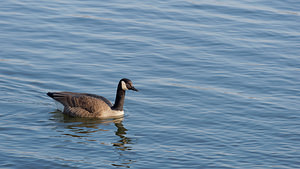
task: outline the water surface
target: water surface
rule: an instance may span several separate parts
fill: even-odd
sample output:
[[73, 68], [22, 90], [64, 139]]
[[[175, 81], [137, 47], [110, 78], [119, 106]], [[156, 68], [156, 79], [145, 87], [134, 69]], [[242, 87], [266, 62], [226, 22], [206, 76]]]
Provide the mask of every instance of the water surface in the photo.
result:
[[[300, 91], [300, 32], [300, 2], [291, 0], [285, 1], [210, 1], [153, 1], [149, 2], [131, 1], [119, 1], [99, 2], [95, 0], [79, 1], [51, 1], [16, 0], [0, 2], [0, 107], [0, 168], [203, 168], [298, 168], [300, 164], [300, 117], [299, 113]], [[140, 92], [126, 92], [125, 118], [108, 120], [71, 118], [62, 115], [56, 108], [56, 104], [45, 93], [49, 91], [66, 91], [92, 93], [102, 95], [113, 102], [118, 81], [124, 77], [131, 79]]]

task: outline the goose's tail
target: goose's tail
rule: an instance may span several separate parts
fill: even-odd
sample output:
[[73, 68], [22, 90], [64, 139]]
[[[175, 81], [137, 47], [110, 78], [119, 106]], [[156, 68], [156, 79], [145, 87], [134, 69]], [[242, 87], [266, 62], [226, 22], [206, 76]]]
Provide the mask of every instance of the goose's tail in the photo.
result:
[[50, 92], [48, 92], [47, 95], [52, 98], [54, 97], [54, 93]]
[[47, 95], [57, 101], [63, 104], [64, 104], [65, 99], [69, 96], [68, 95], [67, 92], [48, 92]]

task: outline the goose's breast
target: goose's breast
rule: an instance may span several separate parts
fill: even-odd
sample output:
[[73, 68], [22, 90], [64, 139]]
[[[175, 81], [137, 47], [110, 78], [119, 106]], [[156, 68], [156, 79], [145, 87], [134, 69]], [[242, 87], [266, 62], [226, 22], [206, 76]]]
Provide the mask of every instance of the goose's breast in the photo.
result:
[[110, 110], [102, 112], [103, 113], [98, 113], [100, 114], [96, 117], [101, 118], [115, 118], [122, 117], [124, 115], [124, 111], [112, 110], [110, 108]]

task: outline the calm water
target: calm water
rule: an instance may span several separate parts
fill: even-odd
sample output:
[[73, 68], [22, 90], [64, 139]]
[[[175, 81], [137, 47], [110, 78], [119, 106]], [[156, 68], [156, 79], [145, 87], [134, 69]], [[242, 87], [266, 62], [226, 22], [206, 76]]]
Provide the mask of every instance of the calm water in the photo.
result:
[[[31, 0], [9, 0], [0, 2], [0, 157], [0, 168], [151, 168], [300, 168], [300, 1], [293, 0], [279, 1], [260, 0], [254, 1], [195, 1], [191, 0], [171, 1], [104, 1], [88, 0], [84, 1], [50, 0], [37, 1]], [[49, 91], [67, 91], [92, 93], [104, 96], [113, 102], [118, 81], [124, 77], [130, 78], [141, 92], [126, 92], [125, 118], [108, 120], [80, 119], [66, 117], [56, 110], [56, 105], [45, 93]]]

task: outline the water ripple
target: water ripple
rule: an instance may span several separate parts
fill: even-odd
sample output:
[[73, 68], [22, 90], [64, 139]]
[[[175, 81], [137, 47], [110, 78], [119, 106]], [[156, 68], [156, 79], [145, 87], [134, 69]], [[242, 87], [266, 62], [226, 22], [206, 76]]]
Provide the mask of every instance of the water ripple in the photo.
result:
[[[299, 164], [299, 93], [299, 26], [299, 3], [293, 0], [283, 1], [238, 1], [222, 2], [218, 1], [206, 2], [192, 0], [143, 2], [139, 1], [121, 2], [122, 1], [98, 2], [94, 0], [84, 1], [15, 1], [0, 1], [0, 47], [0, 103], [1, 109], [0, 136], [0, 167], [9, 168], [76, 168], [234, 168], [297, 168]], [[49, 91], [68, 91], [92, 93], [104, 96], [113, 102], [118, 80], [124, 77], [130, 78], [141, 91], [137, 93], [126, 92], [125, 117], [117, 120], [75, 119], [67, 117], [56, 111], [56, 106], [46, 94]]]

